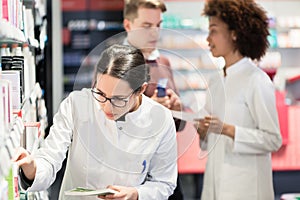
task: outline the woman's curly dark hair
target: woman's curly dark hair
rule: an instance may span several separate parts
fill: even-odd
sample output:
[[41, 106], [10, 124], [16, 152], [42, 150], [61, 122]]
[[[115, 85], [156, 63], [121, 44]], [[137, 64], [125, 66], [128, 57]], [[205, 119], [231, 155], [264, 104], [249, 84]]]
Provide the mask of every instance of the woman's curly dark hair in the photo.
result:
[[259, 60], [266, 52], [267, 48], [269, 47], [269, 43], [266, 37], [269, 35], [268, 24], [268, 18], [265, 10], [252, 0], [207, 0], [204, 10], [203, 15], [210, 17], [214, 16], [219, 18], [228, 25], [229, 30], [235, 31], [237, 38], [235, 42], [235, 48], [244, 56]]

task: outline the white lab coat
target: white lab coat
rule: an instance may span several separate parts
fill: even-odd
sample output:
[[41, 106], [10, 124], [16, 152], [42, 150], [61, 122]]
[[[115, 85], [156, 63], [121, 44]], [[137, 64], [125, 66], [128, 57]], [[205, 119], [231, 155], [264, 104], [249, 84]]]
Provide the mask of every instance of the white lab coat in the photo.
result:
[[271, 152], [276, 151], [280, 148], [282, 142], [278, 122], [275, 99], [274, 87], [268, 76], [247, 58], [244, 58], [228, 68], [226, 77], [220, 74], [211, 80], [205, 108], [212, 114], [217, 116], [224, 122], [235, 126], [235, 138], [234, 140], [226, 136], [213, 133], [209, 133], [205, 140], [200, 142], [201, 149], [207, 150], [208, 154], [208, 158], [205, 171], [202, 195], [202, 200], [274, 200], [274, 195], [272, 179]]
[[[167, 199], [173, 192], [176, 185], [177, 173], [177, 157], [176, 134], [173, 119], [169, 110], [147, 97], [143, 95], [141, 105], [136, 111], [126, 114], [126, 121], [118, 121], [108, 120], [105, 116], [98, 103], [92, 96], [90, 90], [85, 89], [73, 92], [62, 102], [59, 110], [54, 119], [54, 123], [51, 128], [49, 136], [45, 139], [45, 146], [38, 151], [35, 155], [37, 163], [37, 170], [34, 182], [28, 191], [42, 190], [48, 188], [54, 180], [56, 172], [61, 168], [61, 164], [68, 149], [69, 151], [66, 169], [60, 192], [59, 200], [76, 199], [78, 198], [64, 196], [64, 191], [77, 187], [100, 188], [105, 188], [109, 185], [116, 185], [136, 187], [139, 194], [139, 200], [162, 199]], [[99, 199], [95, 197], [89, 197], [85, 199]]]

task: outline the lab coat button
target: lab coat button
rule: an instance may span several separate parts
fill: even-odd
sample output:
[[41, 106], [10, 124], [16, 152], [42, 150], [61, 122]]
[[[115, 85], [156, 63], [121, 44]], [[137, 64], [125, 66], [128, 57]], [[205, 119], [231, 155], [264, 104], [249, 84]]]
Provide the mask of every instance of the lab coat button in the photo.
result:
[[119, 130], [122, 130], [122, 127], [119, 127]]

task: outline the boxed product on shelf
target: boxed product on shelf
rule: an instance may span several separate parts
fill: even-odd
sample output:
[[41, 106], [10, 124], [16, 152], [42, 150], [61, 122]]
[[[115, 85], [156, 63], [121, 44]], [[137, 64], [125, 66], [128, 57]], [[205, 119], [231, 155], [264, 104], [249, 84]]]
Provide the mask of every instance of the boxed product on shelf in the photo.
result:
[[[0, 179], [8, 174], [12, 164], [11, 159], [13, 156], [16, 150], [16, 148], [20, 146], [20, 137], [23, 132], [24, 127], [23, 124], [22, 119], [16, 115], [14, 115], [13, 120], [12, 127], [9, 128], [4, 130], [4, 133], [2, 138], [0, 138], [0, 156], [1, 160], [0, 165]], [[1, 195], [0, 198], [1, 200]]]
[[14, 70], [8, 70], [2, 72], [2, 79], [8, 80], [11, 82], [12, 94], [11, 92], [12, 105], [12, 109], [14, 109], [19, 110], [21, 107], [22, 98], [21, 97], [21, 84], [20, 75], [20, 71]]
[[23, 129], [19, 126], [16, 124], [14, 124], [13, 128], [10, 132], [9, 139], [11, 142], [13, 146], [13, 151], [20, 146], [20, 137], [23, 131]]
[[4, 140], [5, 134], [5, 130], [4, 125], [5, 127], [4, 114], [5, 116], [4, 112], [4, 109], [3, 104], [4, 106], [3, 95], [1, 91], [0, 94], [0, 147], [1, 145]]
[[27, 38], [32, 41], [35, 37], [34, 36], [34, 29], [35, 25], [34, 22], [34, 18], [33, 13], [31, 8], [27, 9], [28, 8], [24, 9], [23, 13], [24, 17], [24, 34], [25, 38]]
[[6, 180], [8, 184], [8, 199], [11, 200], [19, 200], [20, 194], [19, 196], [18, 183], [18, 167], [16, 163], [13, 163], [12, 166], [9, 171], [8, 175], [6, 176]]
[[30, 152], [32, 152], [37, 149], [39, 143], [38, 140], [41, 134], [40, 126], [40, 122], [25, 122], [24, 124], [25, 130], [23, 135], [21, 141], [22, 146]]
[[291, 29], [289, 32], [288, 36], [289, 36], [291, 43], [291, 47], [294, 48], [300, 47], [300, 36], [299, 38], [300, 33], [300, 29]]
[[[13, 60], [12, 56], [1, 55], [1, 60], [2, 70], [10, 70], [12, 65], [12, 58]], [[1, 48], [1, 50], [5, 51], [6, 47], [5, 49], [3, 48]]]
[[18, 18], [19, 17], [18, 14], [17, 10], [21, 2], [19, 1], [2, 0], [1, 3], [2, 11], [1, 9], [2, 18], [4, 19], [13, 25], [17, 27], [18, 27], [19, 23]]
[[32, 91], [36, 82], [35, 58], [34, 57], [31, 52], [27, 43], [26, 43], [24, 44], [23, 45], [24, 66], [24, 96], [25, 98], [29, 96], [31, 91]]
[[278, 26], [282, 28], [284, 27], [289, 28], [294, 28], [298, 27], [299, 29], [300, 25], [300, 16], [279, 16], [278, 18], [277, 16]]
[[2, 74], [4, 74], [6, 70], [7, 71], [13, 70], [14, 71], [19, 71], [19, 79], [20, 87], [21, 99], [23, 94], [24, 96], [24, 58], [22, 54], [21, 47], [18, 47], [18, 44], [12, 44], [11, 52], [10, 54], [9, 48], [6, 47], [6, 45], [2, 45], [1, 52], [1, 63], [3, 67], [2, 68]]
[[7, 181], [1, 178], [0, 179], [0, 199], [3, 200], [8, 200], [7, 193], [8, 195], [8, 185]]
[[5, 125], [3, 126], [8, 130], [11, 124], [10, 125], [12, 118], [12, 107], [11, 90], [11, 85], [10, 81], [6, 80], [0, 79], [0, 93], [2, 93], [2, 97], [3, 101], [2, 100], [3, 107], [4, 121]]
[[0, 148], [1, 165], [0, 166], [0, 176], [1, 174], [0, 178], [2, 178], [2, 177], [7, 175], [9, 168], [11, 164], [10, 158], [10, 154], [9, 154], [8, 150], [5, 145], [2, 145]]
[[[7, 150], [7, 152], [10, 158], [12, 158], [15, 151], [15, 147], [16, 148], [14, 143], [11, 137], [10, 136], [10, 135], [7, 137], [6, 136], [5, 143], [5, 147]], [[10, 134], [10, 132], [8, 133]]]

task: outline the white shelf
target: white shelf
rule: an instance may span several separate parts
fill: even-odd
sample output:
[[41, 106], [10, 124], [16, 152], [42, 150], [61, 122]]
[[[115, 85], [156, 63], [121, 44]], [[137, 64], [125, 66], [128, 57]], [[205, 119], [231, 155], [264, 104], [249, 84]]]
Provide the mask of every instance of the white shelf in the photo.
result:
[[6, 131], [4, 140], [2, 141], [0, 145], [1, 159], [1, 167], [0, 180], [7, 175], [8, 172], [12, 164], [10, 159], [11, 159], [14, 153], [15, 148], [19, 147], [20, 143], [21, 134], [23, 134], [24, 126], [23, 122], [21, 118], [16, 116], [13, 123], [12, 122], [12, 127], [11, 129]]
[[26, 40], [23, 32], [19, 29], [3, 19], [0, 19], [0, 28], [1, 26], [0, 33], [0, 40], [5, 42], [6, 41], [11, 42], [13, 41], [21, 43], [26, 42]]
[[[47, 126], [47, 111], [45, 107], [44, 99], [42, 97], [42, 91], [38, 83], [32, 88], [31, 86], [35, 83], [35, 78], [27, 86], [27, 91], [22, 94], [26, 95], [22, 103], [22, 106], [19, 111], [22, 112], [22, 117], [17, 117], [15, 113], [12, 117], [14, 118], [9, 124], [6, 120], [4, 123], [8, 126], [3, 130], [1, 126], [0, 151], [0, 185], [7, 183], [6, 179], [12, 169], [13, 163], [11, 160], [15, 153], [15, 150], [19, 147], [26, 147], [31, 145], [28, 139], [32, 138], [32, 149], [37, 149], [40, 145], [45, 135], [45, 129]], [[0, 45], [5, 44], [9, 47], [15, 44], [22, 46], [28, 44], [29, 48], [23, 48], [24, 56], [24, 67], [32, 66], [32, 70], [27, 73], [24, 70], [24, 75], [34, 74], [35, 77], [35, 68], [34, 56], [36, 56], [33, 48], [40, 48], [39, 40], [44, 42], [43, 38], [35, 39], [34, 30], [34, 26], [39, 25], [36, 20], [39, 16], [34, 10], [39, 9], [39, 14], [45, 15], [45, 2], [41, 0], [24, 0], [20, 1], [17, 1], [11, 4], [11, 8], [18, 8], [15, 16], [9, 19], [19, 26], [16, 26], [4, 19], [0, 19]], [[23, 194], [27, 196], [26, 198], [42, 199], [45, 200], [49, 198], [46, 191], [42, 192], [35, 192]], [[6, 193], [0, 193], [0, 199], [7, 199], [8, 197]], [[26, 8], [19, 9], [19, 6], [25, 6]], [[37, 123], [32, 125], [28, 122], [33, 122]], [[38, 137], [35, 137], [34, 133], [38, 133]], [[19, 16], [23, 16], [22, 20]], [[26, 121], [26, 125], [22, 123]], [[23, 26], [23, 29], [18, 27]]]

